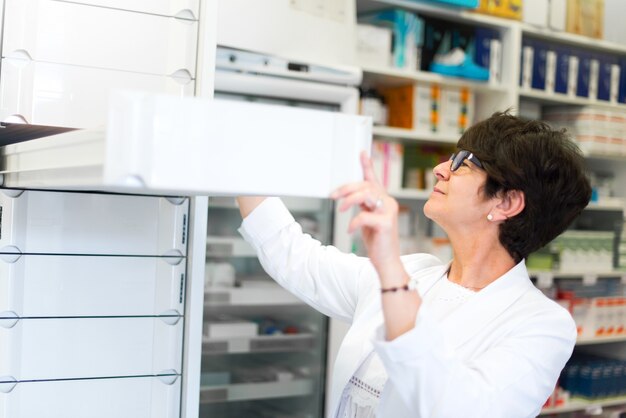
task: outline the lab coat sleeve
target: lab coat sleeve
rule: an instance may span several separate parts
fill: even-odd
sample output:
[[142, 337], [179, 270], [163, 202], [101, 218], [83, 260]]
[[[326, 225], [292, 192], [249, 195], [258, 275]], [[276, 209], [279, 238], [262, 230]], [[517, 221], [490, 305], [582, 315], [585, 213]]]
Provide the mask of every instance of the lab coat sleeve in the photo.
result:
[[[379, 327], [374, 345], [389, 375], [389, 381], [413, 417], [488, 417], [492, 418], [535, 417], [554, 388], [560, 372], [571, 354], [576, 338], [576, 329], [571, 316], [563, 309], [552, 309], [547, 312], [539, 312], [521, 322], [502, 339], [476, 357], [468, 361], [462, 361], [453, 349], [448, 346], [440, 329], [428, 316], [420, 313], [412, 330], [391, 341], [384, 341], [384, 329]], [[381, 402], [379, 413], [386, 418], [393, 405]]]
[[351, 322], [354, 314], [360, 289], [362, 272], [372, 264], [367, 259], [350, 254], [343, 253], [333, 246], [324, 246], [309, 235], [304, 233], [279, 198], [268, 198], [245, 218], [239, 231], [246, 240], [253, 246], [262, 265], [266, 272], [283, 287], [317, 310], [329, 316]]

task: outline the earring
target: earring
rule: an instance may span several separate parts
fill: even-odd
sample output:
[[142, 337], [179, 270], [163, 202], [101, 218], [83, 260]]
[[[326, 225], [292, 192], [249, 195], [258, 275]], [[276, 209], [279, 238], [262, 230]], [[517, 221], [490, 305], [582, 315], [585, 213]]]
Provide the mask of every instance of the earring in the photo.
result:
[[488, 221], [492, 221], [493, 220], [493, 216], [491, 213], [487, 215], [487, 219]]

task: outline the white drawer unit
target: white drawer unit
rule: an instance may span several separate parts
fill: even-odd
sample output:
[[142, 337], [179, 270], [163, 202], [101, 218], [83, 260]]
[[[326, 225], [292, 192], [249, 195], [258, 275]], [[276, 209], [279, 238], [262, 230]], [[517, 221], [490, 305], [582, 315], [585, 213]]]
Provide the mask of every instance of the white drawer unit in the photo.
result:
[[170, 75], [180, 70], [186, 70], [194, 77], [197, 48], [197, 21], [86, 5], [77, 3], [46, 0], [6, 0], [5, 5], [2, 50], [3, 57], [11, 57], [18, 52], [25, 52], [34, 61], [57, 63], [128, 71], [159, 75]]
[[180, 257], [137, 257], [37, 255], [1, 254], [0, 259], [0, 312], [12, 311], [21, 317], [74, 317], [160, 315], [172, 310], [184, 312], [186, 258]]
[[186, 18], [192, 18], [188, 15], [189, 11], [197, 20], [200, 0], [73, 0], [74, 3], [78, 3], [118, 9], [168, 16], [180, 16]]
[[[179, 417], [180, 406], [181, 376], [164, 375], [156, 377], [50, 381], [46, 382], [23, 382], [15, 383], [10, 381], [0, 384], [0, 416], [6, 418], [170, 418]], [[0, 382], [4, 379], [0, 377]]]
[[61, 126], [77, 128], [91, 128], [105, 125], [107, 120], [109, 96], [113, 90], [135, 90], [179, 96], [193, 96], [195, 83], [188, 71], [183, 70], [172, 75], [157, 75], [88, 67], [30, 61], [23, 53], [21, 58], [6, 58], [2, 60], [0, 78], [0, 120], [4, 120], [13, 115], [19, 115], [22, 120], [35, 125]]
[[40, 191], [0, 189], [0, 205], [2, 212], [0, 235], [0, 253], [51, 254], [75, 254], [169, 256], [186, 255], [189, 200], [185, 198], [163, 198], [148, 196], [139, 196]]
[[155, 375], [169, 370], [180, 374], [182, 357], [183, 318], [179, 316], [115, 318], [48, 318], [34, 319], [12, 318], [11, 312], [1, 312], [0, 317], [0, 376], [10, 376], [18, 381]]

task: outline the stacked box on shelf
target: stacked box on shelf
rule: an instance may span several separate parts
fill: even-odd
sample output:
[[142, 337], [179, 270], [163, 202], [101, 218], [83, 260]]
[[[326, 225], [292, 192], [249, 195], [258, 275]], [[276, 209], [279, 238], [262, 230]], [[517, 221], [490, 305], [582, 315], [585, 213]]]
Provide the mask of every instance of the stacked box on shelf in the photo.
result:
[[438, 132], [438, 124], [440, 100], [440, 89], [437, 85], [426, 83], [416, 83], [418, 84], [386, 88], [381, 90], [387, 104], [388, 110], [388, 126], [403, 128], [425, 133], [434, 132]]
[[618, 280], [607, 278], [598, 281], [594, 284], [585, 284], [580, 279], [560, 280], [558, 284], [556, 296], [560, 304], [570, 311], [576, 323], [579, 337], [586, 340], [597, 338], [620, 336], [626, 336], [626, 299], [623, 295], [623, 287]]
[[549, 244], [552, 252], [557, 256], [558, 260], [559, 270], [563, 272], [609, 272], [613, 270], [613, 255], [614, 233], [605, 231], [577, 231], [569, 230], [560, 235]]
[[401, 143], [387, 141], [375, 140], [373, 142], [371, 157], [375, 172], [378, 179], [387, 190], [391, 192], [402, 189], [403, 158], [404, 148]]
[[48, 0], [6, 0], [4, 4], [4, 20], [2, 46], [2, 71], [0, 75], [0, 117], [4, 119], [12, 115], [17, 115], [32, 124], [76, 127], [92, 127], [105, 125], [109, 93], [114, 89], [140, 90], [184, 96], [194, 95], [199, 0], [182, 0], [175, 3], [180, 9], [175, 11], [171, 2], [85, 0], [73, 2], [60, 2]]
[[423, 145], [411, 145], [407, 144], [404, 148], [404, 161], [403, 166], [404, 170], [403, 177], [403, 188], [412, 189], [431, 190], [434, 185], [435, 179], [433, 172], [434, 167], [443, 161], [449, 159], [449, 155], [453, 152], [453, 146], [447, 147], [439, 147]]
[[2, 208], [0, 248], [0, 309], [2, 320], [0, 324], [0, 382], [3, 388], [0, 394], [0, 416], [31, 418], [46, 416], [79, 416], [108, 417], [117, 415], [122, 411], [133, 411], [139, 416], [171, 418], [179, 415], [185, 296], [188, 200], [100, 194], [5, 190], [0, 192], [0, 204]]
[[506, 18], [518, 20], [522, 20], [522, 0], [480, 0], [479, 6], [477, 11], [488, 14]]
[[608, 109], [589, 106], [581, 106], [573, 107], [548, 107], [544, 109], [543, 118], [555, 128], [565, 128], [579, 144], [582, 150], [586, 152], [619, 155], [626, 155], [626, 112], [619, 109]]
[[[423, 31], [423, 23], [421, 19], [413, 13], [399, 9], [388, 9], [383, 11], [372, 12], [360, 15], [358, 19], [361, 24], [381, 27], [386, 28], [392, 32], [391, 43], [392, 50], [391, 59], [392, 67], [410, 70], [417, 70], [419, 62], [420, 50]], [[362, 48], [359, 52], [358, 56], [365, 59], [360, 63], [366, 65], [372, 63], [372, 53], [367, 51], [373, 46], [372, 42], [364, 42], [367, 38], [375, 30], [362, 27], [359, 29]], [[385, 59], [384, 53], [380, 48], [386, 45], [388, 41], [376, 41], [377, 45], [375, 49], [379, 51], [375, 55], [375, 62]], [[388, 39], [388, 35], [381, 33], [384, 39]]]
[[626, 395], [626, 361], [587, 354], [576, 354], [570, 360], [561, 374], [560, 383], [562, 387], [571, 393], [572, 398], [581, 398], [587, 400], [595, 400]]
[[520, 86], [525, 89], [533, 89], [553, 93], [565, 94], [571, 97], [578, 97], [607, 102], [615, 104], [626, 102], [626, 84], [623, 68], [626, 64], [625, 60], [613, 54], [601, 53], [590, 50], [555, 44], [547, 41], [524, 37], [522, 44], [520, 74]]

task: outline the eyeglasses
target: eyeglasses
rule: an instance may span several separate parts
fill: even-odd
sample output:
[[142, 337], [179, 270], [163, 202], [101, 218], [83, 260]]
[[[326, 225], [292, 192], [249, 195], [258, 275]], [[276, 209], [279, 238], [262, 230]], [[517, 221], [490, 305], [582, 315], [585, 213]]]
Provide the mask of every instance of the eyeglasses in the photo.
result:
[[478, 158], [474, 156], [474, 154], [469, 151], [465, 150], [461, 150], [456, 153], [453, 153], [450, 158], [451, 164], [450, 170], [453, 172], [457, 170], [466, 159], [472, 162], [473, 164], [482, 169], [482, 165]]

